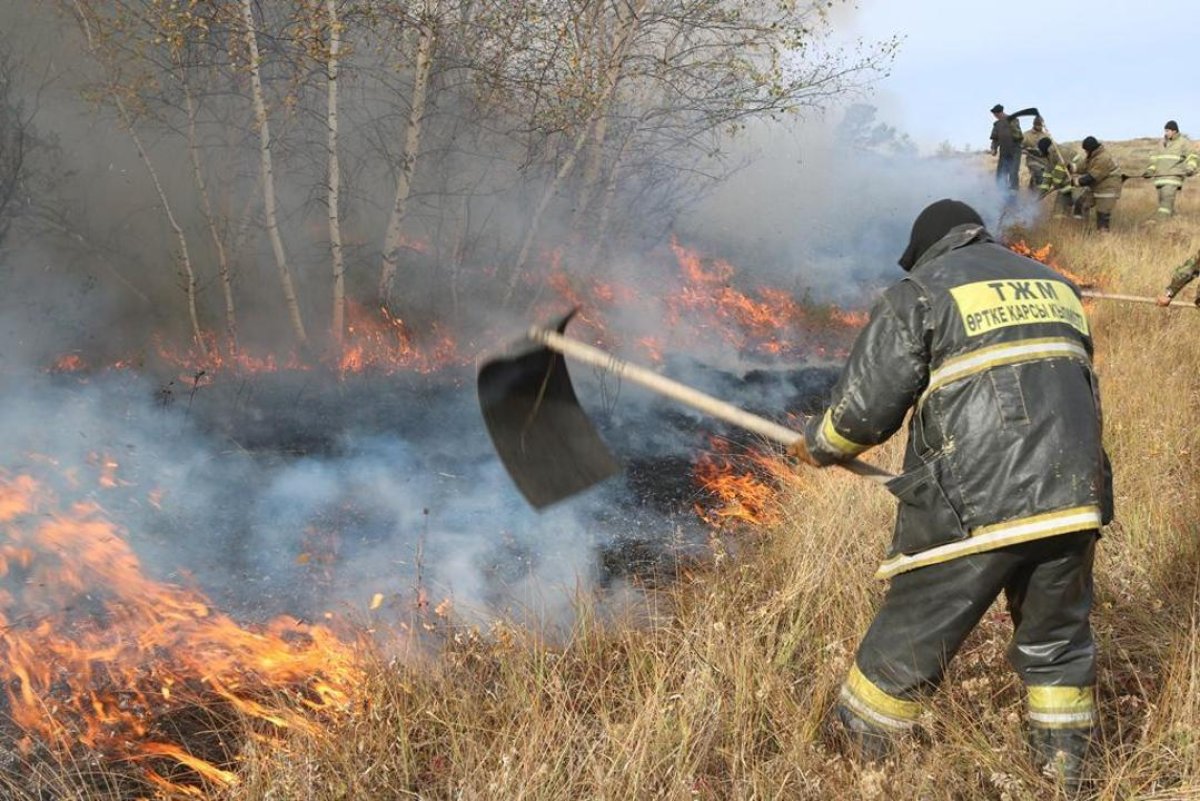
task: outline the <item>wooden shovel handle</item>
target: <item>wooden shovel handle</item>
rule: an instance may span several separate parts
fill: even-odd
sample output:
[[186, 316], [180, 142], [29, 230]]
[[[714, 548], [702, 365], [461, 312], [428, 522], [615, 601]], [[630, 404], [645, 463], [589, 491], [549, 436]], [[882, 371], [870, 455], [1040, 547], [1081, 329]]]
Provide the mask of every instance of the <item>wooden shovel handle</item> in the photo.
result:
[[[658, 394], [672, 399], [738, 427], [758, 434], [785, 446], [792, 444], [802, 437], [800, 433], [640, 366], [628, 362], [600, 349], [550, 330], [534, 327], [527, 332], [530, 339], [554, 351], [636, 383]], [[882, 469], [856, 459], [836, 463], [839, 467], [879, 483], [884, 483], [895, 476]]]
[[[1092, 290], [1082, 290], [1081, 294], [1087, 298], [1128, 302], [1133, 302], [1153, 304], [1157, 304], [1157, 300], [1153, 297], [1099, 292]], [[1178, 301], [1174, 300], [1168, 305], [1172, 307], [1184, 307], [1197, 308], [1194, 304], [1183, 301]]]

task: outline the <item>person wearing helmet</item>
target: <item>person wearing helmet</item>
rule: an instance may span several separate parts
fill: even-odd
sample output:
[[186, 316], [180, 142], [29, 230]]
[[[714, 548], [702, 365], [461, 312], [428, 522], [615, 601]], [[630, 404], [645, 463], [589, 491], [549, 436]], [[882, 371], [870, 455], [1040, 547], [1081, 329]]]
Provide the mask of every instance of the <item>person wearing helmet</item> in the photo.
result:
[[1037, 150], [1045, 160], [1047, 168], [1038, 187], [1042, 197], [1057, 191], [1054, 207], [1054, 217], [1060, 218], [1071, 214], [1075, 195], [1080, 190], [1072, 185], [1072, 177], [1082, 165], [1081, 155], [1073, 146], [1055, 143], [1049, 136], [1043, 136], [1037, 143]]
[[1102, 232], [1109, 232], [1111, 224], [1111, 217], [1122, 191], [1124, 177], [1121, 173], [1119, 163], [1094, 136], [1087, 136], [1081, 144], [1086, 156], [1079, 175], [1075, 180], [1076, 185], [1084, 189], [1083, 212], [1084, 217], [1093, 207], [1095, 210], [1096, 229]]
[[1047, 156], [1040, 151], [1038, 147], [1039, 140], [1048, 137], [1042, 116], [1038, 115], [1034, 117], [1030, 130], [1023, 134], [1022, 149], [1025, 156], [1025, 163], [1029, 176], [1029, 188], [1033, 190], [1039, 190], [1048, 165]]
[[903, 474], [887, 483], [899, 503], [891, 549], [875, 576], [891, 581], [885, 597], [860, 645], [833, 712], [832, 723], [861, 758], [879, 758], [916, 727], [924, 704], [942, 680], [947, 665], [1000, 592], [1004, 592], [1015, 629], [1007, 656], [1026, 686], [1028, 736], [1036, 762], [1055, 771], [1068, 791], [1078, 791], [1095, 722], [1095, 647], [1090, 626], [1093, 556], [1099, 528], [1112, 518], [1111, 469], [1102, 445], [1100, 394], [1092, 362], [1092, 340], [1079, 289], [1060, 274], [993, 241], [977, 212], [965, 203], [944, 198], [919, 214], [900, 264], [908, 275], [884, 292], [856, 340], [824, 414], [810, 419], [788, 453], [809, 465], [824, 466], [848, 459], [887, 440], [909, 419]]

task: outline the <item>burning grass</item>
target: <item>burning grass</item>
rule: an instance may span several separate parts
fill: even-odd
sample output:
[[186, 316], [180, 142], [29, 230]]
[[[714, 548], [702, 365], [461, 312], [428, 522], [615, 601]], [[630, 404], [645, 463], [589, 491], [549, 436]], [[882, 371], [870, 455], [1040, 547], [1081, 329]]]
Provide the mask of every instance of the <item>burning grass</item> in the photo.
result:
[[[837, 798], [1011, 799], [1055, 797], [1051, 784], [1026, 766], [1020, 726], [1022, 690], [1002, 658], [1010, 630], [1001, 607], [992, 610], [961, 652], [925, 720], [931, 742], [906, 746], [899, 757], [876, 767], [848, 763], [823, 737], [820, 726], [883, 587], [870, 578], [889, 537], [894, 502], [882, 489], [840, 471], [791, 473], [780, 461], [714, 448], [700, 468], [700, 482], [714, 497], [704, 514], [721, 525], [749, 526], [755, 533], [732, 559], [716, 538], [707, 568], [679, 570], [676, 585], [648, 590], [632, 605], [609, 593], [577, 596], [574, 629], [557, 639], [500, 621], [483, 631], [425, 611], [424, 635], [439, 645], [436, 651], [399, 661], [367, 656], [346, 688], [353, 702], [309, 725], [279, 726], [253, 711], [211, 726], [238, 736], [237, 758], [215, 767], [236, 772], [237, 782], [193, 781], [194, 792], [214, 798], [426, 798], [618, 799]], [[1190, 440], [1200, 381], [1190, 366], [1200, 359], [1192, 312], [1108, 305], [1091, 309], [1106, 408], [1107, 442], [1116, 470], [1118, 518], [1102, 542], [1097, 573], [1103, 728], [1092, 789], [1097, 798], [1200, 798], [1200, 545], [1197, 449]], [[1153, 294], [1186, 253], [1200, 215], [1185, 199], [1179, 220], [1148, 230], [1133, 223], [1154, 213], [1151, 191], [1131, 187], [1119, 206], [1112, 235], [1085, 235], [1070, 221], [1049, 223], [1024, 234], [1087, 279], [1137, 294]], [[53, 774], [57, 797], [79, 797], [77, 776], [113, 775], [112, 769], [75, 761]], [[0, 495], [0, 517], [24, 520], [36, 488], [8, 476], [11, 491]], [[42, 713], [63, 701], [27, 667], [28, 678], [8, 681], [10, 697], [20, 701], [24, 687], [40, 688]], [[182, 756], [147, 738], [140, 756], [194, 772]], [[195, 699], [193, 709], [221, 711], [229, 701], [213, 687], [231, 687], [227, 677]], [[206, 626], [193, 595], [178, 591], [175, 618]], [[123, 680], [149, 699], [164, 686], [162, 670]], [[64, 706], [55, 725], [78, 738], [81, 704]], [[872, 458], [891, 470], [899, 468], [900, 446], [893, 442]], [[725, 297], [718, 265], [702, 266], [713, 298]], [[293, 709], [307, 708], [311, 676], [294, 682]], [[118, 797], [122, 791], [112, 782], [85, 797]], [[233, 675], [258, 676], [262, 667], [252, 659]], [[278, 710], [278, 696], [241, 696]], [[34, 764], [19, 775], [52, 782]], [[98, 510], [66, 511], [96, 523]], [[339, 655], [346, 646], [326, 641], [327, 654]], [[748, 315], [767, 299], [749, 296]], [[12, 798], [34, 797], [14, 783]]]
[[[657, 364], [666, 350], [689, 351], [698, 341], [741, 357], [811, 361], [844, 355], [857, 330], [867, 322], [867, 311], [798, 301], [791, 293], [768, 286], [740, 286], [747, 276], [729, 261], [707, 257], [673, 239], [669, 247], [648, 256], [645, 268], [661, 293], [632, 285], [575, 276], [564, 266], [568, 256], [559, 250], [547, 254], [541, 273], [525, 276], [531, 319], [550, 321], [572, 308], [580, 309], [572, 324], [571, 335]], [[232, 343], [211, 332], [203, 334], [203, 345], [179, 348], [160, 339], [153, 342], [156, 361], [178, 372], [178, 384], [192, 388], [211, 383], [220, 376], [322, 370], [344, 377], [353, 374], [435, 373], [444, 369], [471, 364], [482, 351], [491, 351], [514, 332], [475, 331], [466, 343], [436, 323], [417, 333], [408, 322], [386, 309], [348, 301], [344, 337], [322, 355], [257, 350]], [[85, 374], [98, 368], [81, 353], [66, 353], [47, 368], [49, 372]], [[664, 320], [652, 333], [621, 330], [611, 321], [620, 319]], [[105, 367], [118, 370], [136, 367], [143, 360], [127, 358]]]
[[[241, 738], [233, 732], [239, 722], [265, 736], [291, 729], [314, 734], [323, 721], [347, 712], [361, 673], [354, 648], [325, 627], [281, 617], [260, 628], [244, 627], [213, 608], [201, 592], [151, 579], [119, 528], [96, 501], [62, 502], [47, 483], [30, 474], [0, 476], [0, 674], [3, 678], [6, 717], [20, 733], [13, 745], [21, 756], [89, 754], [107, 764], [125, 763], [145, 782], [162, 790], [198, 793], [237, 785], [235, 766]], [[104, 489], [115, 485], [116, 462], [100, 458], [98, 484]]]

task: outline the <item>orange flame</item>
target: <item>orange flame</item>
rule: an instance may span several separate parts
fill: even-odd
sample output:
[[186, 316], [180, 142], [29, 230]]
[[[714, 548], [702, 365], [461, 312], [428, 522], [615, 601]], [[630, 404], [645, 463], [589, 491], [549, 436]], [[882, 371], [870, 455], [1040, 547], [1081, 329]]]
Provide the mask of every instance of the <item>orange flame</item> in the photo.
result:
[[425, 348], [417, 347], [405, 321], [391, 315], [386, 308], [379, 308], [377, 317], [358, 304], [347, 303], [347, 327], [344, 346], [338, 362], [338, 369], [343, 374], [372, 370], [384, 373], [407, 371], [430, 373], [450, 364], [463, 362], [455, 340], [437, 326], [433, 326], [430, 346]]
[[[707, 259], [673, 239], [670, 244], [686, 283], [680, 292], [667, 300], [672, 325], [678, 325], [686, 312], [701, 320], [704, 328], [716, 328], [728, 343], [740, 352], [750, 350], [773, 355], [799, 355], [809, 339], [849, 340], [849, 334], [865, 325], [866, 312], [845, 311], [834, 307], [823, 308], [802, 303], [790, 293], [769, 287], [758, 288], [753, 297], [729, 285], [737, 271], [730, 262], [719, 259]], [[815, 350], [820, 354], [824, 349], [819, 346]]]
[[56, 359], [51, 369], [54, 372], [78, 372], [87, 369], [87, 365], [83, 358], [78, 354], [74, 353], [70, 353], [62, 355]]
[[780, 519], [778, 488], [781, 478], [792, 473], [784, 462], [773, 456], [756, 452], [743, 457], [741, 465], [734, 459], [725, 443], [715, 440], [711, 443], [715, 451], [701, 455], [694, 468], [695, 478], [700, 486], [715, 498], [715, 506], [708, 508], [697, 504], [696, 510], [702, 519], [714, 526], [728, 520], [739, 520], [755, 526], [768, 526], [778, 523]]
[[[354, 650], [327, 628], [281, 617], [258, 629], [245, 628], [213, 608], [201, 593], [148, 578], [120, 529], [94, 500], [63, 506], [45, 484], [32, 476], [0, 473], [0, 671], [12, 721], [28, 734], [66, 753], [79, 745], [119, 759], [170, 758], [211, 783], [230, 784], [233, 774], [193, 755], [180, 743], [165, 742], [154, 721], [174, 710], [219, 699], [241, 714], [277, 727], [312, 727], [302, 712], [334, 715], [346, 708], [361, 673]], [[116, 482], [117, 463], [101, 457], [98, 465], [102, 480]]]
[[1081, 289], [1098, 287], [1101, 283], [1095, 279], [1082, 276], [1067, 269], [1058, 264], [1051, 256], [1053, 246], [1050, 242], [1035, 250], [1022, 240], [1009, 245], [1009, 249], [1018, 254], [1042, 263], [1060, 273]]

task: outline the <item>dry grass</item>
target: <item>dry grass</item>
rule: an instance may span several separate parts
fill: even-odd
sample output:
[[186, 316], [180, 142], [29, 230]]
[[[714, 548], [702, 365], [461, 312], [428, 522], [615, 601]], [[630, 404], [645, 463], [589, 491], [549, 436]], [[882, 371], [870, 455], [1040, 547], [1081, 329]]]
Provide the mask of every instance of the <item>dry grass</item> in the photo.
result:
[[[650, 610], [638, 620], [599, 622], [595, 599], [579, 598], [579, 623], [564, 643], [546, 644], [534, 632], [505, 630], [486, 638], [460, 632], [439, 660], [378, 664], [363, 709], [325, 739], [300, 738], [248, 754], [237, 798], [310, 799], [727, 799], [826, 798], [1018, 799], [1055, 797], [1054, 786], [1026, 766], [1020, 724], [1022, 689], [1002, 658], [1010, 627], [999, 606], [988, 615], [953, 666], [927, 720], [931, 743], [908, 745], [899, 757], [877, 768], [853, 765], [826, 746], [820, 725], [882, 587], [870, 577], [890, 533], [894, 502], [882, 490], [836, 471], [809, 472], [785, 489], [785, 520], [735, 560], [718, 554], [712, 567], [682, 575], [678, 587], [649, 595]], [[1194, 366], [1200, 361], [1199, 317], [1192, 311], [1106, 303], [1092, 311], [1106, 406], [1108, 446], [1115, 465], [1119, 520], [1105, 534], [1098, 566], [1098, 606], [1094, 618], [1103, 655], [1100, 691], [1104, 723], [1093, 789], [1098, 798], [1200, 798], [1200, 645], [1197, 450], [1192, 438], [1200, 386]], [[1136, 224], [1154, 213], [1152, 190], [1132, 185], [1117, 210], [1114, 233], [1100, 238], [1065, 220], [1024, 232], [1035, 246], [1051, 241], [1064, 265], [1127, 293], [1154, 294], [1200, 237], [1200, 207], [1191, 191], [1182, 199], [1180, 219], [1154, 228]], [[900, 448], [894, 443], [880, 450], [877, 459], [895, 468]]]
[[[871, 577], [890, 533], [894, 501], [876, 486], [833, 470], [803, 472], [783, 490], [783, 523], [768, 531], [746, 532], [747, 544], [735, 559], [715, 547], [712, 565], [682, 570], [675, 587], [647, 592], [645, 602], [616, 613], [602, 598], [580, 597], [575, 630], [552, 644], [535, 632], [498, 625], [484, 634], [434, 621], [442, 647], [436, 657], [377, 658], [359, 705], [322, 737], [296, 733], [280, 742], [250, 738], [240, 766], [241, 784], [215, 796], [236, 799], [697, 799], [1027, 799], [1056, 797], [1053, 785], [1026, 766], [1021, 730], [1022, 692], [1003, 655], [1010, 629], [1001, 608], [993, 608], [955, 662], [928, 715], [929, 743], [907, 745], [899, 756], [875, 768], [852, 764], [826, 745], [820, 726], [883, 587]], [[1104, 736], [1096, 761], [1094, 792], [1098, 798], [1200, 798], [1200, 561], [1196, 449], [1192, 436], [1200, 385], [1194, 365], [1200, 362], [1199, 316], [1191, 310], [1108, 304], [1093, 309], [1107, 417], [1108, 446], [1116, 468], [1119, 521], [1105, 533], [1098, 568], [1099, 600], [1094, 620], [1103, 654], [1101, 688]], [[1134, 186], [1119, 205], [1111, 235], [1083, 234], [1074, 222], [1052, 223], [1023, 233], [1034, 247], [1054, 242], [1054, 255], [1073, 271], [1101, 277], [1115, 291], [1152, 295], [1200, 237], [1200, 206], [1191, 189], [1181, 204], [1181, 219], [1153, 228], [1135, 224], [1153, 214], [1152, 190]], [[873, 458], [895, 469], [901, 449], [892, 442]], [[82, 797], [67, 779], [55, 797]]]

